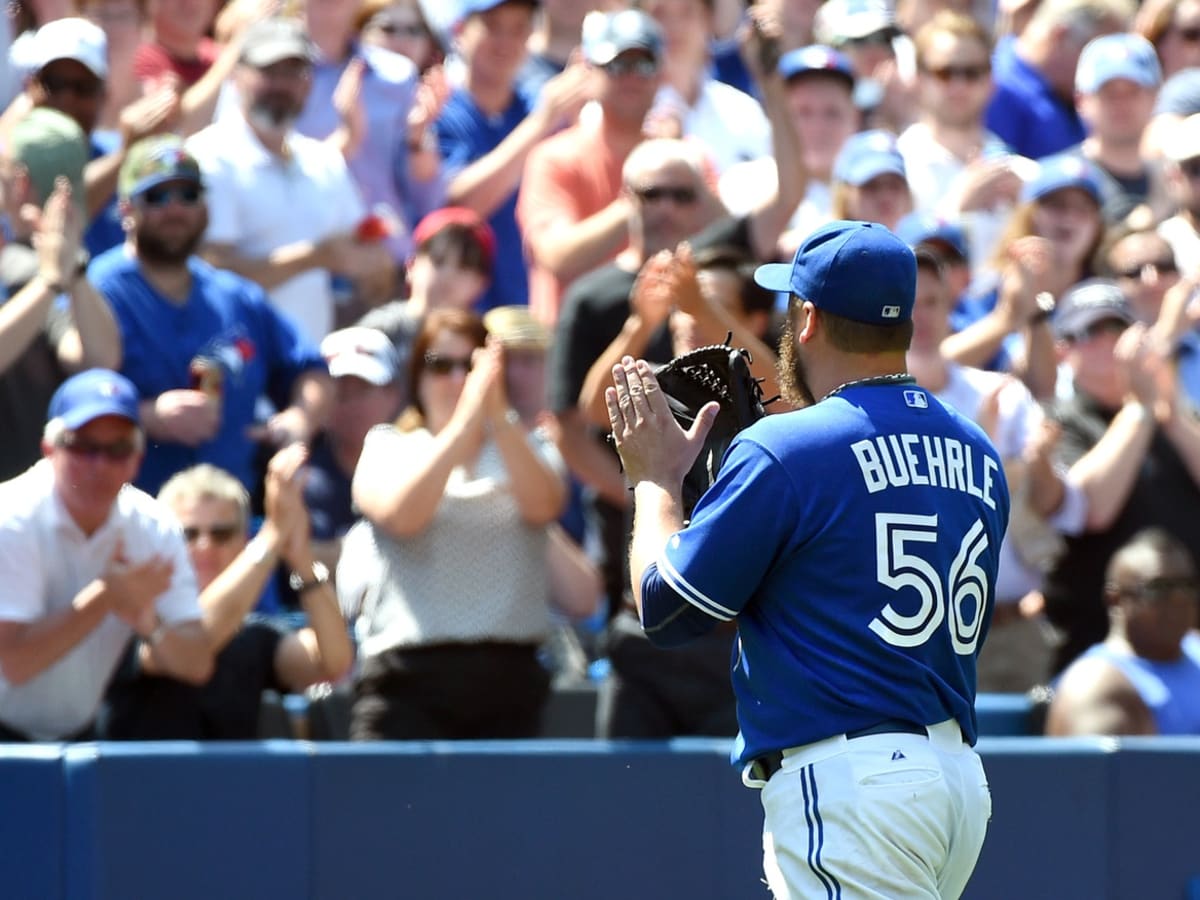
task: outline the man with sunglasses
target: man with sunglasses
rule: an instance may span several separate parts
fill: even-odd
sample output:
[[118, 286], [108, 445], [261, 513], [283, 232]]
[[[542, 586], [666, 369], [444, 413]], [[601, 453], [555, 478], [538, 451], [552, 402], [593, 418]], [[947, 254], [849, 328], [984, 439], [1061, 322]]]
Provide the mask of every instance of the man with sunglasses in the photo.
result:
[[984, 125], [984, 112], [993, 90], [990, 59], [991, 41], [988, 31], [976, 20], [959, 12], [941, 10], [914, 35], [917, 68], [916, 91], [918, 119], [897, 137], [916, 211], [968, 225], [973, 260], [988, 260], [1022, 188], [1018, 159], [1014, 160], [1003, 141]]
[[[308, 439], [324, 421], [332, 390], [320, 350], [302, 335], [298, 326], [270, 303], [260, 286], [234, 273], [215, 269], [195, 255], [205, 232], [208, 215], [204, 185], [198, 163], [174, 136], [149, 139], [135, 146], [121, 171], [120, 192], [128, 242], [93, 261], [88, 277], [110, 303], [118, 321], [122, 346], [122, 372], [134, 382], [141, 398], [141, 413], [149, 444], [137, 484], [155, 493], [172, 474], [203, 461], [228, 470], [253, 493], [260, 486], [257, 439], [274, 446]], [[265, 396], [277, 411], [262, 423], [259, 400]]]
[[1200, 530], [1196, 526], [1196, 512], [1200, 507], [1200, 422], [1190, 404], [1179, 393], [1162, 350], [1144, 323], [1138, 323], [1122, 290], [1112, 281], [1094, 279], [1079, 283], [1061, 298], [1054, 319], [1059, 354], [1074, 386], [1072, 395], [1055, 403], [1052, 415], [1060, 425], [1059, 461], [1069, 467], [1067, 478], [1082, 490], [1087, 508], [1082, 533], [1066, 536], [1065, 550], [1046, 577], [1043, 588], [1048, 619], [1064, 634], [1052, 668], [1057, 673], [1091, 645], [1104, 640], [1108, 625], [1102, 599], [1104, 573], [1115, 552], [1142, 528], [1162, 528], [1183, 543], [1194, 557], [1200, 557]]
[[141, 463], [144, 440], [139, 424], [137, 391], [129, 381], [111, 370], [90, 369], [65, 381], [51, 400], [43, 445], [44, 459], [16, 478], [0, 484], [0, 580], [5, 586], [0, 603], [0, 741], [73, 741], [89, 737], [104, 687], [132, 633], [143, 638], [139, 652], [146, 663], [189, 683], [202, 684], [211, 674], [212, 656], [202, 628], [195, 581], [179, 528], [166, 508], [129, 484]]
[[589, 13], [583, 32], [583, 55], [593, 73], [597, 114], [583, 117], [579, 122], [536, 146], [529, 154], [521, 184], [516, 211], [529, 260], [529, 305], [537, 319], [550, 326], [556, 321], [565, 290], [573, 279], [612, 259], [628, 243], [629, 198], [621, 188], [621, 169], [630, 151], [643, 140], [645, 120], [658, 90], [663, 36], [654, 20], [638, 9]]
[[[174, 476], [159, 493], [159, 500], [178, 516], [198, 583], [206, 633], [216, 655], [213, 677], [201, 687], [181, 682], [157, 666], [143, 664], [134, 644], [108, 691], [99, 731], [103, 739], [250, 740], [256, 738], [263, 691], [269, 689], [282, 693], [300, 693], [312, 684], [339, 679], [351, 665], [353, 650], [326, 567], [316, 557], [302, 493], [307, 476], [307, 453], [303, 445], [291, 445], [272, 457], [266, 480], [265, 521], [255, 536], [248, 540], [250, 501], [245, 488], [228, 473], [203, 463]], [[297, 630], [287, 630], [251, 613], [281, 560], [292, 570], [307, 623]]]
[[84, 238], [86, 250], [94, 256], [124, 241], [115, 193], [118, 171], [129, 148], [141, 138], [171, 128], [178, 114], [180, 101], [175, 81], [165, 82], [122, 110], [119, 130], [103, 131], [96, 129], [107, 97], [108, 66], [107, 39], [102, 29], [90, 20], [72, 17], [56, 19], [39, 28], [35, 36], [37, 67], [28, 81], [27, 92], [33, 107], [48, 107], [72, 117], [88, 137], [90, 158], [85, 171], [83, 198], [88, 222]]
[[1163, 530], [1149, 528], [1134, 535], [1114, 556], [1107, 569], [1104, 590], [1109, 622], [1108, 636], [1075, 661], [1059, 679], [1048, 713], [1046, 730], [1048, 735], [1200, 735], [1200, 639], [1195, 632], [1200, 585], [1194, 560], [1186, 546]]

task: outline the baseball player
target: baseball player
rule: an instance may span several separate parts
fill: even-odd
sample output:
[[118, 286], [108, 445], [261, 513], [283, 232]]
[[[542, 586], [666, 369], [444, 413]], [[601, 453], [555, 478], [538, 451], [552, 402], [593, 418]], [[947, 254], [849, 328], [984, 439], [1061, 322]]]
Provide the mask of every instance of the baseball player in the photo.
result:
[[775, 898], [947, 898], [961, 895], [981, 849], [992, 805], [985, 774], [976, 752], [975, 661], [990, 620], [998, 555], [1010, 508], [1007, 487], [997, 454], [982, 430], [916, 385], [904, 371], [915, 285], [915, 256], [900, 240], [878, 224], [838, 221], [817, 230], [800, 247], [792, 263], [762, 266], [755, 275], [760, 286], [791, 294], [780, 372], [794, 400], [808, 400], [806, 409], [764, 418], [739, 434], [685, 528], [680, 513], [680, 485], [717, 411], [710, 403], [687, 433], [677, 425], [646, 362], [627, 358], [615, 367], [606, 398], [615, 440], [636, 495], [631, 567], [636, 603], [648, 637], [664, 646], [682, 643], [727, 620], [739, 626], [732, 669], [740, 729], [732, 757], [748, 786], [763, 788], [765, 872]]

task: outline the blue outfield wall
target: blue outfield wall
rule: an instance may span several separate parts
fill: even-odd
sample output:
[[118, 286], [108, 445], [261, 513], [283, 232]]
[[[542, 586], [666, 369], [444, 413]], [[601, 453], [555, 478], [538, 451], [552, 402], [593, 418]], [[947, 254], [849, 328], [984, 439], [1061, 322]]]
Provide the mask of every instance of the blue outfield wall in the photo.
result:
[[[462, 900], [469, 898], [768, 900], [760, 879], [761, 813], [757, 793], [743, 788], [727, 761], [728, 742], [701, 740], [643, 743], [564, 740], [528, 742], [376, 744], [270, 742], [202, 746], [188, 743], [1, 747], [0, 890], [4, 897], [44, 900], [263, 900], [267, 898]], [[989, 738], [980, 742], [993, 790], [993, 818], [982, 858], [966, 895], [969, 900], [1194, 900], [1187, 887], [1200, 873], [1200, 843], [1193, 827], [1200, 804], [1200, 739], [1091, 739]]]

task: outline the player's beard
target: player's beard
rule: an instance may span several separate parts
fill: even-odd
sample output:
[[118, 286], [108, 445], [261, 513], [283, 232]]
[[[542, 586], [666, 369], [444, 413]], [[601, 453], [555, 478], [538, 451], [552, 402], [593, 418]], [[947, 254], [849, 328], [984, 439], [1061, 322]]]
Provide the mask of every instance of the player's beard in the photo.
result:
[[815, 404], [815, 399], [807, 380], [807, 372], [799, 351], [790, 315], [784, 326], [780, 341], [779, 373], [781, 394], [784, 400], [796, 407], [806, 407]]
[[170, 240], [146, 228], [144, 224], [135, 231], [135, 237], [138, 257], [151, 264], [166, 265], [181, 265], [198, 250], [207, 227], [208, 218], [206, 210], [199, 214], [195, 229]]

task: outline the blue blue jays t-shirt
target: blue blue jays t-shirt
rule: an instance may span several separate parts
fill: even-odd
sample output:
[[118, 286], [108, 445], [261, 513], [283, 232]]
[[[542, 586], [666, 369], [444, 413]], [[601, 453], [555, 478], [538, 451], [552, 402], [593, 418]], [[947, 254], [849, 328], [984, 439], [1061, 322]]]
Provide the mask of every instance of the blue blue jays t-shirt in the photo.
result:
[[[447, 183], [470, 164], [491, 152], [524, 120], [531, 110], [531, 105], [521, 93], [516, 92], [508, 108], [496, 116], [489, 116], [479, 109], [468, 91], [459, 87], [451, 94], [437, 123], [438, 140]], [[477, 305], [477, 311], [483, 312], [499, 305], [528, 305], [528, 278], [522, 238], [516, 220], [517, 191], [515, 189], [488, 219], [496, 237], [496, 255], [492, 284]]]
[[1060, 152], [1081, 142], [1088, 134], [1072, 102], [1057, 95], [1042, 75], [1017, 55], [1015, 43], [1010, 37], [997, 44], [993, 58], [995, 89], [985, 113], [985, 126], [1006, 142], [1015, 153], [1034, 159], [1039, 159]]
[[969, 743], [975, 742], [976, 656], [990, 621], [999, 550], [1008, 519], [1008, 490], [998, 455], [981, 429], [912, 384], [851, 387], [807, 409], [765, 418], [740, 434], [726, 455], [714, 485], [698, 503], [689, 526], [674, 535], [643, 580], [643, 605], [653, 602], [653, 592], [672, 591], [717, 620], [737, 619], [739, 639], [734, 651], [733, 680], [741, 732], [733, 754], [739, 765], [773, 750], [801, 745], [893, 718], [927, 725], [955, 717]]
[[93, 261], [88, 277], [114, 309], [123, 349], [122, 372], [135, 384], [142, 399], [150, 399], [168, 390], [191, 388], [190, 363], [199, 356], [219, 364], [223, 377], [222, 423], [215, 438], [197, 446], [149, 441], [136, 486], [154, 495], [171, 475], [203, 461], [228, 470], [253, 492], [259, 480], [254, 464], [257, 447], [245, 434], [254, 421], [257, 399], [266, 394], [279, 409], [290, 405], [293, 382], [303, 371], [326, 367], [317, 347], [301, 335], [297, 326], [271, 306], [260, 286], [231, 272], [217, 269], [194, 256], [188, 263], [194, 283], [187, 302], [179, 306], [158, 293], [142, 276], [138, 263], [119, 246]]

